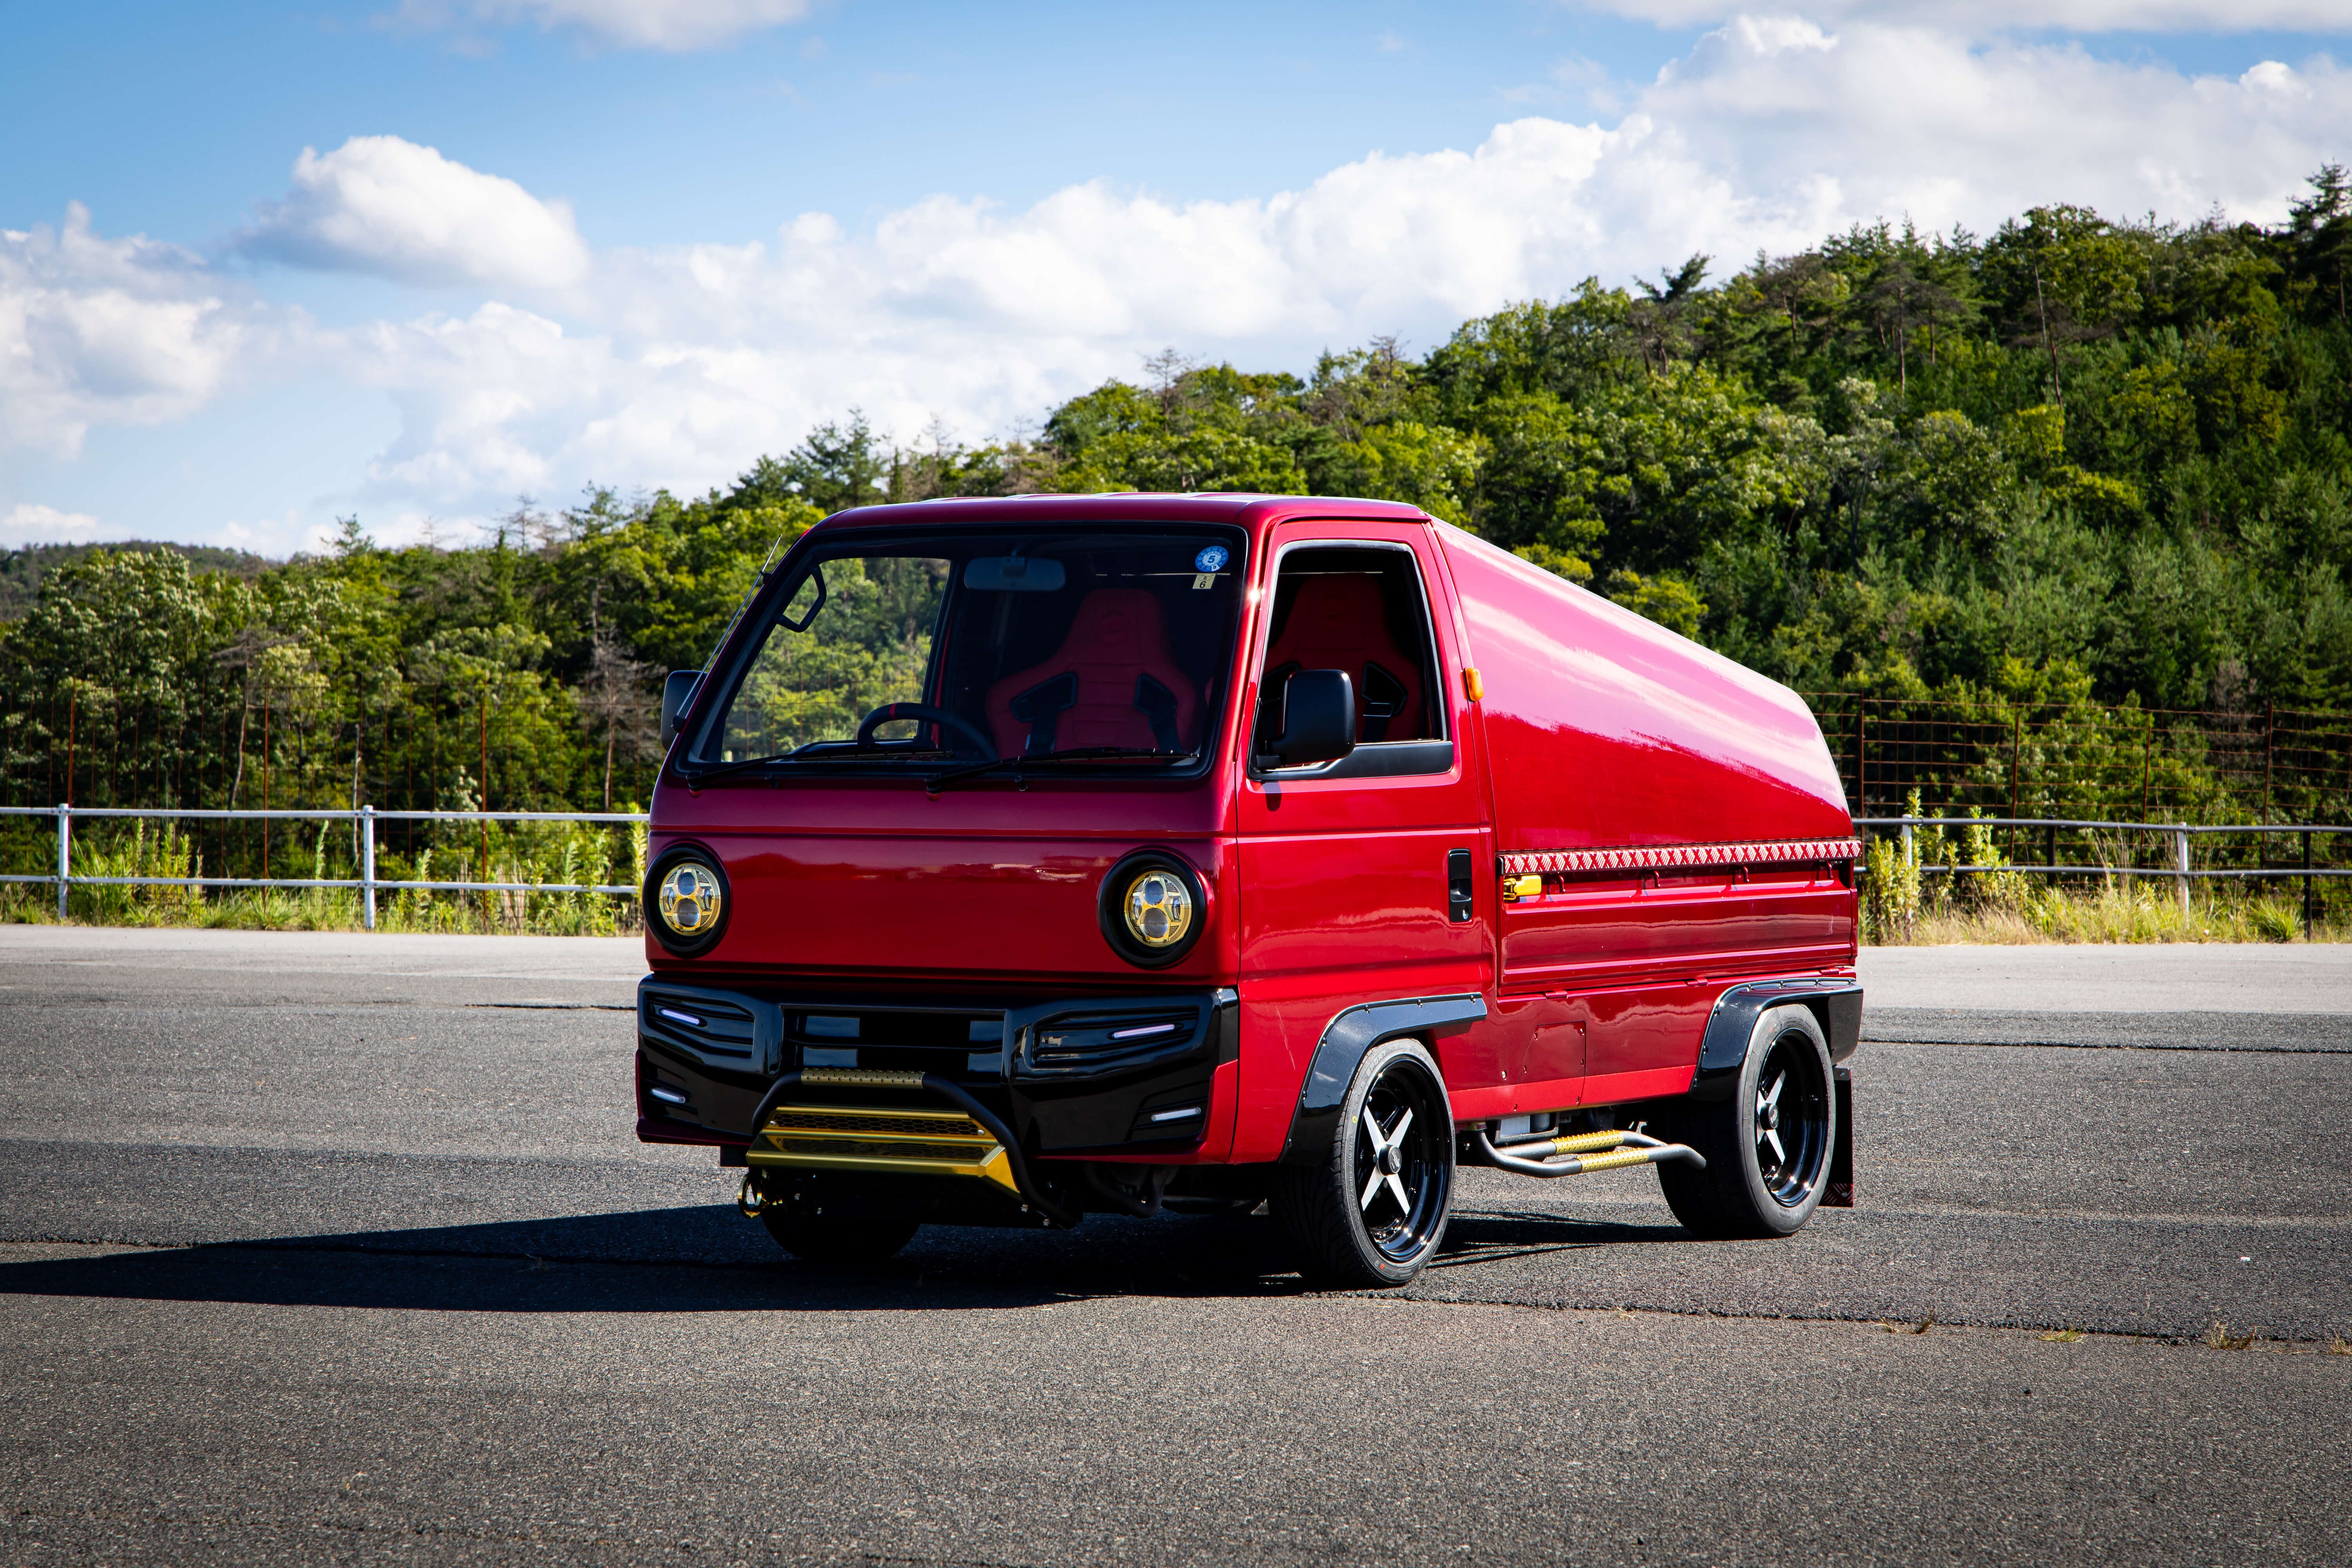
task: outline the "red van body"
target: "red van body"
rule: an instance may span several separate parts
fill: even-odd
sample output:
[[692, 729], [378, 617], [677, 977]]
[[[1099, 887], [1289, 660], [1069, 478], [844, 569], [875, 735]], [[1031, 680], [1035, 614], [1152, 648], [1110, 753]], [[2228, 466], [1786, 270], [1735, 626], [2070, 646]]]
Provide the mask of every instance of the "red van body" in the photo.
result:
[[[744, 1205], [804, 1256], [887, 1252], [921, 1223], [1073, 1223], [1081, 1213], [1276, 1203], [1315, 1274], [1375, 1283], [1410, 1278], [1441, 1238], [1457, 1161], [1547, 1175], [1616, 1163], [1658, 1163], [1678, 1213], [1702, 1229], [1787, 1232], [1821, 1203], [1848, 1201], [1849, 1057], [1859, 1036], [1853, 833], [1839, 774], [1805, 703], [1778, 684], [1405, 504], [1331, 499], [1118, 494], [942, 501], [846, 511], [812, 529], [771, 573], [681, 709], [653, 805], [637, 1073], [640, 1138], [713, 1146], [747, 1171]], [[925, 562], [932, 630], [879, 645], [919, 702], [877, 705], [856, 735], [738, 758], [715, 729], [811, 600], [849, 616], [904, 558]], [[982, 629], [1043, 618], [1028, 668], [1010, 638], [969, 679], [952, 673]], [[1303, 763], [1319, 702], [1354, 744]], [[849, 689], [779, 677], [803, 706]], [[1150, 950], [1154, 909], [1183, 941]], [[1032, 565], [1061, 587], [1022, 592]], [[1130, 534], [1159, 553], [1119, 555]]]

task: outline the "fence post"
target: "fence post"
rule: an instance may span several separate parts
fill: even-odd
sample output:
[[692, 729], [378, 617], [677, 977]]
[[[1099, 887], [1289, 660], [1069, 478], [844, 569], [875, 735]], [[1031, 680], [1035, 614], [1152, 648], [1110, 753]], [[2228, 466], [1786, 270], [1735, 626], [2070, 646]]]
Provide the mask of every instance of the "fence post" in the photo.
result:
[[2173, 834], [2179, 901], [2184, 918], [2189, 914], [2190, 903], [2189, 871], [2190, 868], [2189, 836], [2186, 831], [2176, 830]]
[[70, 804], [61, 802], [57, 807], [57, 916], [61, 922], [68, 918], [68, 904], [70, 872]]
[[2313, 940], [2315, 920], [2312, 868], [2312, 835], [2307, 828], [2302, 835], [2301, 857], [2304, 872], [2303, 884], [2303, 910], [2305, 937], [2307, 942]]
[[1916, 867], [1916, 851], [1914, 823], [1906, 819], [1901, 826], [1901, 839], [1902, 858], [1906, 867]]
[[375, 808], [372, 804], [362, 806], [361, 816], [362, 839], [362, 875], [363, 897], [362, 919], [364, 931], [374, 931], [377, 921], [375, 850]]

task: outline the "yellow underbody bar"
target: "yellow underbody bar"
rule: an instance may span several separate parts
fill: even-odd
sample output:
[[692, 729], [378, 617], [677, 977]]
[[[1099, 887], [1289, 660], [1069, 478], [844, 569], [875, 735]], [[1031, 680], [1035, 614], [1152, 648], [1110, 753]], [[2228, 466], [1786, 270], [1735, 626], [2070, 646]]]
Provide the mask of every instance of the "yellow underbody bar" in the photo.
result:
[[[771, 1113], [746, 1152], [747, 1164], [756, 1167], [859, 1171], [987, 1180], [1018, 1195], [1008, 1153], [994, 1135], [962, 1110], [923, 1108], [779, 1105]], [[867, 1085], [881, 1078], [902, 1076], [877, 1072], [858, 1075]], [[836, 1079], [851, 1076], [845, 1070], [828, 1075]], [[817, 1079], [812, 1070], [803, 1081]]]

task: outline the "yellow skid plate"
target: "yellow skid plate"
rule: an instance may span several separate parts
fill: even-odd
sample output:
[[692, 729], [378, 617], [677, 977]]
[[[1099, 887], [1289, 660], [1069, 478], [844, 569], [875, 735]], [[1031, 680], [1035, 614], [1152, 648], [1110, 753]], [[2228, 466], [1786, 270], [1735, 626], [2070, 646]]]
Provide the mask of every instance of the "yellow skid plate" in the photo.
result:
[[989, 1180], [1017, 1194], [1009, 1155], [994, 1135], [962, 1110], [898, 1107], [872, 1108], [833, 1105], [782, 1105], [773, 1110], [745, 1155], [752, 1166], [876, 1172]]

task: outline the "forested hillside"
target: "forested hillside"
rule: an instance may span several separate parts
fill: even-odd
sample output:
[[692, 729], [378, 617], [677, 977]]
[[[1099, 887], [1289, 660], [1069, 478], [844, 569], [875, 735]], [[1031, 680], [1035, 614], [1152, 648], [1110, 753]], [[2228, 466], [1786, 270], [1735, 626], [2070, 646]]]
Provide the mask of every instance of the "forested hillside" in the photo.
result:
[[1307, 377], [1161, 357], [1134, 384], [1114, 380], [1051, 411], [1034, 442], [894, 447], [853, 414], [699, 500], [602, 490], [557, 513], [521, 508], [495, 536], [467, 549], [378, 548], [354, 519], [332, 552], [246, 574], [153, 547], [89, 553], [40, 577], [37, 598], [0, 633], [0, 794], [10, 803], [233, 805], [347, 804], [597, 807], [645, 797], [652, 758], [651, 689], [663, 669], [699, 663], [776, 543], [843, 505], [946, 493], [1139, 489], [1302, 491], [1410, 500], [1807, 691], [2141, 703], [2159, 709], [2352, 708], [2352, 608], [2343, 577], [2352, 534], [2352, 182], [2330, 166], [2281, 226], [2116, 221], [2077, 207], [2036, 209], [1984, 237], [1869, 226], [1733, 271], [1701, 257], [1629, 291], [1598, 284], [1473, 321], [1420, 357], [1383, 342], [1326, 355]]

